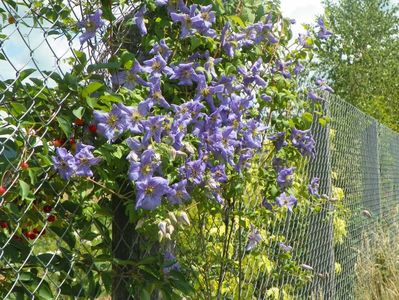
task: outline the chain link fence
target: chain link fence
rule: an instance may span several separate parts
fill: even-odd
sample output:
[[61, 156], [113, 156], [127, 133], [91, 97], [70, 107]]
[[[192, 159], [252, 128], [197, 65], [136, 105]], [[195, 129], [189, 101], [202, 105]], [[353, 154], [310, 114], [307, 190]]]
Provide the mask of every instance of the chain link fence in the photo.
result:
[[[132, 224], [126, 215], [124, 201], [118, 196], [128, 187], [122, 182], [118, 184], [119, 193], [112, 195], [111, 199], [96, 195], [94, 185], [88, 181], [87, 189], [74, 191], [81, 199], [80, 203], [69, 201], [65, 192], [72, 186], [51, 180], [55, 175], [50, 163], [42, 153], [50, 151], [56, 143], [69, 143], [73, 141], [47, 140], [66, 125], [58, 116], [70, 94], [57, 94], [56, 81], [67, 73], [81, 57], [74, 49], [78, 45], [68, 31], [63, 32], [68, 38], [62, 39], [62, 32], [55, 32], [51, 24], [73, 12], [79, 20], [82, 13], [73, 1], [50, 1], [44, 7], [35, 2], [25, 1], [23, 5], [13, 5], [13, 1], [1, 1], [0, 10], [2, 17], [0, 41], [0, 164], [1, 186], [5, 188], [0, 197], [0, 298], [8, 299], [169, 299], [154, 291], [151, 295], [139, 294], [133, 289], [131, 279], [137, 276], [147, 276], [153, 280], [155, 275], [146, 271], [145, 257], [151, 258], [159, 252], [158, 245], [143, 249], [143, 236], [137, 233], [138, 224]], [[305, 178], [320, 177], [320, 193], [330, 200], [317, 211], [311, 210], [297, 214], [288, 214], [286, 219], [271, 218], [269, 213], [259, 216], [258, 228], [273, 236], [284, 237], [285, 244], [292, 247], [291, 265], [286, 263], [288, 258], [279, 249], [277, 240], [267, 240], [256, 251], [263, 254], [256, 260], [245, 251], [249, 233], [237, 216], [227, 209], [219, 214], [192, 210], [190, 215], [192, 232], [179, 233], [176, 256], [183, 265], [189, 265], [200, 277], [193, 280], [194, 299], [354, 299], [355, 267], [362, 239], [378, 223], [384, 223], [389, 228], [398, 221], [399, 181], [399, 136], [349, 104], [333, 96], [326, 96], [322, 106], [332, 121], [322, 127], [316, 116], [312, 129], [317, 145], [317, 158], [298, 172]], [[249, 186], [244, 199], [239, 199], [234, 208], [239, 215], [251, 212], [251, 207], [262, 205], [263, 198], [256, 188]], [[51, 12], [49, 22], [39, 22], [36, 18], [38, 10]], [[101, 57], [90, 56], [90, 49], [82, 49], [93, 62], [101, 62]], [[304, 273], [302, 278], [295, 277], [292, 270]], [[73, 128], [75, 134], [80, 134], [81, 126]], [[120, 11], [121, 16], [130, 15], [130, 11]], [[44, 107], [39, 99], [46, 99], [48, 104]], [[32, 116], [34, 111], [45, 113]], [[137, 34], [129, 31], [124, 36]]]

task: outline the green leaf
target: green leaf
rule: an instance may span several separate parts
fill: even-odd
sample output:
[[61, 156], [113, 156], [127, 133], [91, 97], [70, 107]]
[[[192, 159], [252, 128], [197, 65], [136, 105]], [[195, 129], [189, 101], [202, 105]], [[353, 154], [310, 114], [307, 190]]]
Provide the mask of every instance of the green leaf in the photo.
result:
[[21, 81], [28, 77], [29, 76], [37, 70], [32, 68], [30, 69], [26, 69], [20, 72], [18, 79]]
[[84, 109], [85, 111], [84, 107], [80, 107], [76, 109], [75, 109], [72, 111], [73, 115], [80, 119], [81, 119], [84, 113]]
[[142, 289], [141, 292], [140, 299], [145, 300], [149, 300], [151, 299], [151, 295], [146, 289]]
[[42, 281], [39, 288], [37, 294], [38, 292], [39, 299], [48, 300], [46, 299], [50, 300], [54, 299], [52, 292], [49, 285], [46, 281]]
[[304, 112], [302, 115], [302, 120], [307, 124], [305, 125], [309, 125], [312, 124], [313, 120], [313, 116], [312, 114], [308, 112]]
[[103, 83], [97, 82], [92, 82], [82, 90], [82, 97], [85, 98], [86, 98], [96, 91], [102, 87], [103, 87]]
[[238, 25], [242, 27], [245, 27], [245, 23], [243, 21], [240, 17], [235, 15], [230, 15], [232, 16], [228, 16], [229, 19]]
[[29, 193], [30, 189], [30, 188], [29, 184], [28, 184], [22, 180], [19, 180], [20, 190], [19, 194], [21, 197], [23, 201], [24, 199], [28, 198]]
[[201, 44], [201, 40], [196, 36], [193, 36], [190, 38], [191, 50], [194, 50], [198, 48]]
[[90, 73], [98, 70], [105, 69], [117, 71], [120, 66], [120, 63], [116, 62], [111, 62], [113, 63], [105, 63], [93, 64], [88, 66], [87, 71]]
[[70, 249], [74, 249], [76, 242], [76, 240], [73, 234], [70, 231], [69, 232], [67, 227], [64, 228], [53, 225], [49, 227], [51, 228], [50, 229], [60, 237], [70, 248]]
[[56, 118], [59, 125], [61, 129], [64, 133], [67, 136], [65, 137], [70, 137], [71, 135], [72, 129], [71, 125], [71, 121], [65, 117], [63, 116], [59, 116]]

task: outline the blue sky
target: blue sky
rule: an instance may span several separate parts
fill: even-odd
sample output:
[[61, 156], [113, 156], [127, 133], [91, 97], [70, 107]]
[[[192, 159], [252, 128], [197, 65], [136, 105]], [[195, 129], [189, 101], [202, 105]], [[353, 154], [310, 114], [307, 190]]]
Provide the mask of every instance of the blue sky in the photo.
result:
[[[3, 49], [13, 64], [15, 69], [7, 62], [0, 60], [0, 80], [11, 78], [15, 78], [16, 70], [35, 67], [35, 63], [43, 70], [54, 70], [59, 63], [64, 68], [68, 67], [63, 60], [71, 55], [69, 51], [70, 48], [65, 38], [54, 39], [51, 36], [47, 38], [47, 44], [42, 32], [40, 29], [28, 31], [22, 28], [19, 33], [17, 29], [13, 24], [3, 29], [3, 33], [9, 35], [9, 39], [3, 42]], [[317, 15], [322, 14], [322, 6], [320, 0], [281, 0], [282, 10], [285, 16], [296, 19], [297, 23], [294, 27], [294, 32], [297, 33], [301, 31], [301, 23], [312, 23]], [[76, 40], [74, 44], [74, 48], [79, 49], [79, 44]], [[50, 47], [53, 49], [54, 53], [51, 52]]]

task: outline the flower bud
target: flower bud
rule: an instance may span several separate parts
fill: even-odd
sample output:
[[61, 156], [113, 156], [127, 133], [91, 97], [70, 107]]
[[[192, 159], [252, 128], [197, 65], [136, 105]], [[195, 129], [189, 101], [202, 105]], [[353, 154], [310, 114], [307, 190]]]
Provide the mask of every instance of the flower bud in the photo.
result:
[[138, 221], [135, 228], [136, 230], [142, 227], [144, 223], [144, 219], [142, 219], [138, 220]]
[[161, 221], [158, 226], [158, 227], [163, 234], [166, 234], [166, 227], [167, 225], [165, 221]]
[[184, 212], [180, 212], [179, 216], [178, 218], [179, 222], [183, 223], [187, 225], [191, 225], [190, 221], [189, 220], [188, 215]]
[[170, 225], [172, 223], [170, 219], [168, 218], [167, 218], [163, 221], [168, 225]]
[[172, 212], [168, 212], [168, 215], [170, 219], [172, 222], [173, 223], [175, 224], [178, 223], [177, 219], [174, 213]]
[[167, 228], [167, 232], [171, 235], [172, 235], [175, 229], [173, 225], [168, 225]]
[[164, 236], [166, 239], [171, 240], [171, 235], [168, 233], [167, 232]]
[[161, 242], [164, 236], [163, 232], [161, 230], [159, 231], [158, 232], [158, 238], [159, 242]]

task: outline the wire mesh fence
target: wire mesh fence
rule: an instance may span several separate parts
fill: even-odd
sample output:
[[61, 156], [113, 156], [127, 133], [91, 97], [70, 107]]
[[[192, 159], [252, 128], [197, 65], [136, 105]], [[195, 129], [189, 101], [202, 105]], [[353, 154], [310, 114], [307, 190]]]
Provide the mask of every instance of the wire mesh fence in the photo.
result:
[[[93, 63], [101, 63], [109, 53], [96, 50], [100, 57], [91, 54], [92, 48], [73, 50], [79, 47], [69, 30], [51, 25], [60, 20], [67, 20], [72, 12], [80, 20], [83, 13], [74, 1], [23, 2], [1, 1], [0, 10], [2, 17], [0, 50], [0, 170], [2, 191], [0, 198], [0, 294], [2, 299], [169, 299], [174, 299], [172, 291], [168, 294], [137, 292], [137, 287], [132, 286], [133, 278], [140, 277], [153, 281], [159, 278], [146, 266], [161, 252], [159, 243], [146, 248], [145, 236], [138, 233], [139, 223], [130, 221], [126, 214], [125, 199], [119, 195], [129, 195], [129, 188], [126, 182], [117, 182], [115, 191], [108, 197], [96, 192], [96, 183], [88, 180], [83, 190], [74, 190], [74, 186], [64, 181], [51, 180], [56, 176], [45, 154], [62, 144], [74, 145], [73, 135], [89, 141], [96, 138], [88, 129], [91, 124], [75, 124], [71, 127], [63, 117], [64, 104], [78, 87], [68, 75], [69, 70], [79, 68], [79, 62], [86, 59]], [[354, 299], [355, 267], [363, 236], [369, 232], [377, 222], [384, 222], [389, 227], [398, 221], [399, 179], [399, 136], [345, 102], [333, 96], [327, 96], [322, 105], [331, 122], [322, 126], [315, 115], [312, 131], [317, 142], [317, 157], [298, 172], [306, 178], [320, 177], [320, 192], [327, 201], [324, 205], [280, 218], [267, 210], [257, 217], [257, 226], [247, 230], [248, 226], [242, 222], [241, 215], [251, 213], [253, 207], [262, 205], [265, 197], [249, 182], [244, 196], [220, 211], [200, 211], [194, 204], [188, 211], [192, 230], [179, 232], [175, 245], [170, 244], [180, 263], [189, 266], [188, 274], [200, 274], [191, 280], [192, 287], [180, 286], [181, 290], [191, 291], [193, 299]], [[248, 239], [257, 237], [257, 230], [262, 230], [267, 239], [255, 250], [259, 255], [255, 257], [248, 253]], [[126, 40], [114, 42], [118, 47], [122, 45], [136, 52], [139, 45], [129, 42], [138, 32], [130, 31], [121, 34]], [[131, 8], [119, 9], [120, 18], [114, 22], [117, 29], [132, 13]], [[58, 135], [57, 131], [73, 132], [71, 140], [49, 139]], [[55, 86], [63, 84], [68, 85], [72, 93], [59, 92]], [[39, 12], [48, 17], [47, 21], [39, 22], [37, 18]], [[262, 171], [262, 156], [253, 174]], [[176, 223], [184, 223], [184, 217], [176, 215]], [[172, 269], [176, 266], [173, 258], [170, 264], [163, 267]], [[76, 199], [69, 199], [70, 192], [76, 195]], [[100, 72], [97, 76], [108, 76]]]

